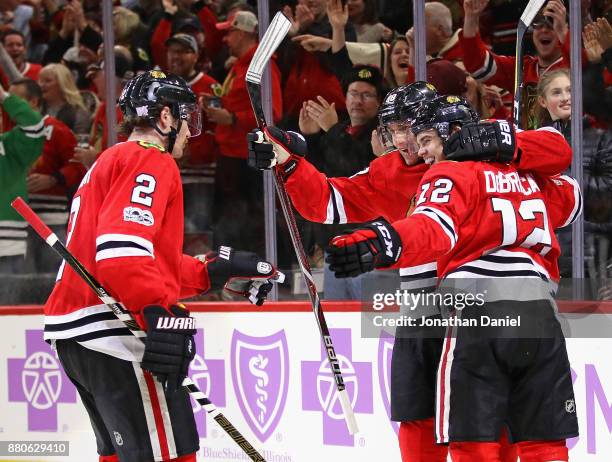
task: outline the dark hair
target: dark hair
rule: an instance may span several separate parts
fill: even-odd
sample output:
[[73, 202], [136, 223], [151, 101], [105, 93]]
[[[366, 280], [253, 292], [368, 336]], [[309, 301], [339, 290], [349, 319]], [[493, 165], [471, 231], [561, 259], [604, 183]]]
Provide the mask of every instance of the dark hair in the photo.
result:
[[12, 82], [11, 85], [21, 85], [25, 87], [27, 99], [29, 100], [36, 99], [40, 102], [42, 101], [42, 92], [41, 88], [37, 82], [31, 79], [27, 78], [22, 78]]
[[377, 0], [363, 0], [364, 4], [364, 9], [362, 17], [362, 24], [374, 24], [378, 22], [378, 9]]
[[10, 29], [8, 30], [2, 34], [2, 36], [1, 40], [4, 45], [5, 38], [8, 36], [13, 35], [17, 35], [21, 37], [25, 44], [25, 37], [23, 33], [18, 30], [14, 29]]
[[118, 133], [126, 137], [129, 137], [133, 130], [137, 128], [142, 128], [144, 129], [151, 128], [151, 124], [150, 120], [146, 117], [132, 117], [130, 118], [124, 118], [119, 125], [118, 129]]

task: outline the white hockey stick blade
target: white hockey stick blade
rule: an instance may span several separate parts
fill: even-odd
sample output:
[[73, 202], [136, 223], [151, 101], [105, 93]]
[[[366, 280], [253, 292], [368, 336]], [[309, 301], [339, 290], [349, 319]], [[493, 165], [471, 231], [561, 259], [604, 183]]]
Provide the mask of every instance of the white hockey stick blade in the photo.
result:
[[527, 5], [523, 13], [520, 18], [520, 21], [527, 27], [529, 27], [538, 12], [542, 7], [546, 0], [531, 0]]
[[277, 12], [261, 40], [255, 54], [252, 59], [247, 71], [246, 80], [256, 84], [260, 84], [265, 67], [273, 53], [284, 39], [291, 26], [291, 22], [287, 18], [282, 12]]
[[357, 421], [352, 407], [349, 398], [346, 388], [338, 392], [344, 416], [350, 434], [353, 435], [359, 432]]

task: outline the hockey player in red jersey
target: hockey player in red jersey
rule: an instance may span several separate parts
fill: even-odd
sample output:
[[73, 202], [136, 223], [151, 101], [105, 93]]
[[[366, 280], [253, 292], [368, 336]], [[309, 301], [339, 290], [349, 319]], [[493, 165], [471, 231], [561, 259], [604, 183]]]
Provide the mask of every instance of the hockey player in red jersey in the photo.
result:
[[199, 442], [189, 396], [180, 385], [195, 354], [193, 339], [194, 322], [175, 323], [172, 318], [190, 316], [177, 300], [201, 293], [238, 278], [246, 281], [240, 290], [258, 304], [263, 301], [277, 273], [273, 266], [252, 254], [225, 247], [203, 259], [183, 255], [183, 198], [180, 175], [174, 158], [180, 158], [190, 136], [197, 136], [200, 126], [196, 97], [183, 78], [149, 70], [128, 82], [119, 100], [129, 138], [103, 152], [84, 177], [73, 199], [67, 237], [67, 248], [133, 316], [148, 335], [144, 344], [131, 333], [97, 297], [70, 267], [60, 266], [54, 289], [45, 306], [45, 339], [54, 343], [65, 371], [77, 388], [90, 417], [101, 461], [194, 461]]
[[[334, 238], [330, 244], [328, 260], [337, 277], [359, 274], [375, 268], [407, 266], [437, 260], [441, 284], [477, 285], [485, 300], [484, 305], [454, 311], [447, 321], [447, 334], [437, 375], [436, 434], [438, 443], [448, 443], [453, 462], [500, 461], [498, 437], [505, 423], [523, 461], [537, 462], [569, 460], [565, 439], [578, 435], [571, 375], [563, 335], [555, 315], [551, 292], [559, 278], [557, 261], [560, 250], [553, 229], [571, 224], [583, 207], [577, 182], [568, 176], [543, 177], [521, 173], [512, 165], [476, 161], [442, 162], [445, 157], [469, 159], [481, 128], [476, 124], [457, 124], [471, 108], [458, 97], [440, 97], [423, 105], [413, 125], [421, 155], [427, 164], [435, 164], [422, 178], [415, 207], [410, 216], [391, 225], [382, 218], [351, 234]], [[468, 324], [483, 315], [516, 317], [517, 312], [525, 318], [525, 324], [484, 333], [484, 324]]]
[[[380, 128], [384, 138], [399, 148], [372, 162], [368, 169], [349, 178], [328, 178], [313, 167], [304, 157], [307, 151], [298, 134], [286, 134], [274, 128], [270, 129], [275, 146], [259, 142], [263, 137], [259, 132], [250, 135], [249, 149], [250, 163], [260, 168], [271, 168], [271, 164], [278, 163], [277, 167], [285, 176], [287, 190], [297, 211], [311, 221], [327, 223], [361, 223], [381, 216], [391, 221], [406, 217], [417, 186], [429, 166], [418, 162], [409, 123], [423, 102], [436, 96], [433, 87], [421, 81], [393, 90], [384, 100], [379, 113]], [[391, 375], [391, 419], [401, 422], [399, 440], [404, 462], [437, 462], [446, 460], [446, 446], [435, 446], [433, 425], [436, 370], [442, 347], [442, 340], [433, 338], [407, 338], [397, 337], [394, 346]], [[557, 173], [567, 168], [571, 159], [571, 152], [562, 135], [554, 130], [523, 132], [517, 134], [518, 149], [500, 151], [502, 133], [498, 122], [481, 123], [482, 137], [470, 155], [486, 160], [500, 160], [511, 161], [521, 169], [532, 169], [544, 175]], [[400, 268], [401, 279], [422, 290], [431, 284], [436, 274], [435, 261], [428, 264]], [[510, 451], [503, 461], [516, 460]]]

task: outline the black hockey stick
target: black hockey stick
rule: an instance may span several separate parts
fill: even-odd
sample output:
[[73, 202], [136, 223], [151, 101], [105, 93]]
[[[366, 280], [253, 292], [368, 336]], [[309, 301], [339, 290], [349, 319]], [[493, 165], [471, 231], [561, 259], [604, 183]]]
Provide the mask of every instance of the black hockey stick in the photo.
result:
[[[342, 376], [339, 363], [325, 318], [307, 257], [301, 239], [289, 197], [279, 172], [274, 168], [274, 178], [276, 188], [292, 242], [310, 298], [317, 321], [323, 344], [327, 353], [329, 364], [335, 380], [338, 395], [350, 435], [359, 432], [356, 420]], [[272, 55], [286, 35], [291, 25], [290, 21], [279, 11], [274, 17], [259, 44], [247, 71], [246, 78], [247, 89], [258, 126], [262, 130], [267, 126], [261, 100], [261, 81], [264, 69]]]
[[[12, 203], [13, 208], [27, 221], [41, 238], [62, 257], [96, 294], [103, 303], [108, 306], [135, 336], [144, 340], [146, 332], [141, 329], [128, 311], [108, 293], [105, 289], [69, 251], [52, 231], [25, 202], [21, 197], [17, 197]], [[199, 390], [197, 385], [187, 376], [182, 384], [188, 392], [241, 448], [250, 459], [255, 462], [266, 462], [263, 457], [242, 435], [233, 425], [215, 406], [204, 393]]]
[[538, 12], [546, 0], [530, 0], [521, 16], [517, 26], [516, 51], [514, 93], [513, 113], [514, 123], [517, 128], [521, 128], [521, 122], [520, 118], [521, 114], [521, 100], [523, 88], [523, 40], [526, 32]]

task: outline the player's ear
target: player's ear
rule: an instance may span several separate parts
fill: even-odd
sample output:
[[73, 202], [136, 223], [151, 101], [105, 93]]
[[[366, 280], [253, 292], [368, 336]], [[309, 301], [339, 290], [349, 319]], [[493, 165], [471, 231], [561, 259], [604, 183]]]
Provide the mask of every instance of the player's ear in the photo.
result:
[[160, 112], [159, 121], [160, 119], [160, 124], [162, 129], [165, 130], [169, 129], [173, 124], [174, 123], [174, 119], [168, 106], [164, 106]]

